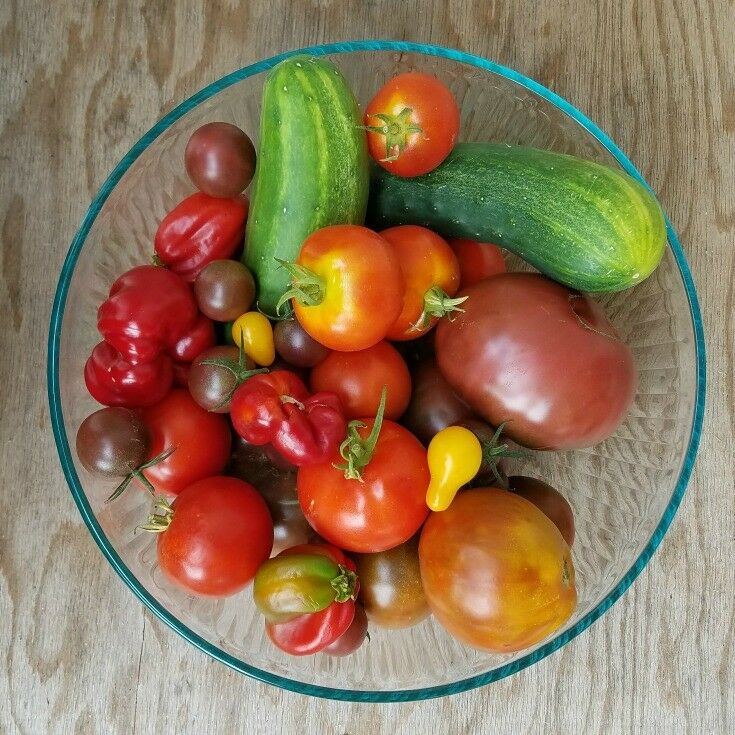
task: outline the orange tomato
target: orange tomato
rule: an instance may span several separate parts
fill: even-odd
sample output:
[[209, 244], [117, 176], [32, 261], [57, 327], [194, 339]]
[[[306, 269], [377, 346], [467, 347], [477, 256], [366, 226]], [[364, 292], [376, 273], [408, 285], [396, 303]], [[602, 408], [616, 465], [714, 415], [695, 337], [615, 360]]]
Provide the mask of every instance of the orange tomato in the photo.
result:
[[300, 324], [311, 337], [328, 348], [341, 351], [355, 351], [369, 348], [383, 339], [401, 311], [403, 287], [401, 268], [392, 247], [378, 234], [362, 226], [350, 225], [336, 225], [317, 230], [305, 240], [295, 264], [284, 264], [293, 275], [292, 288], [287, 294], [291, 299], [295, 314]]
[[403, 301], [401, 312], [387, 333], [388, 339], [401, 341], [415, 339], [428, 332], [440, 317], [459, 309], [461, 301], [452, 298], [459, 288], [460, 272], [457, 259], [447, 242], [437, 234], [423, 227], [412, 225], [401, 225], [384, 230], [380, 233], [392, 246], [400, 264], [404, 282]]
[[461, 276], [460, 288], [463, 289], [490, 276], [506, 272], [504, 257], [502, 251], [497, 245], [465, 239], [454, 238], [448, 241], [458, 260]]
[[557, 527], [532, 503], [513, 493], [496, 488], [486, 487], [466, 491], [458, 495], [447, 511], [431, 513], [423, 528], [419, 548], [420, 567], [424, 590], [433, 613], [450, 634], [462, 641], [481, 650], [499, 653], [513, 652], [533, 645], [552, 633], [568, 620], [576, 606], [575, 574], [570, 551]]

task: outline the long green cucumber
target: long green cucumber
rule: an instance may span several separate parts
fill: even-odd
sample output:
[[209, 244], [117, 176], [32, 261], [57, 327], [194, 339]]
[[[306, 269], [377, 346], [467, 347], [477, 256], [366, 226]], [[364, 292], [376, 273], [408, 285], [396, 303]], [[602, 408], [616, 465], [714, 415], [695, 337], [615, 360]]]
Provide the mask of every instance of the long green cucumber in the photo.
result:
[[457, 145], [448, 158], [436, 170], [417, 178], [400, 178], [374, 167], [367, 223], [376, 228], [408, 223], [423, 225], [446, 236], [494, 242], [517, 254], [547, 276], [575, 289], [590, 292], [620, 291], [643, 281], [660, 263], [666, 244], [666, 230], [661, 208], [648, 190], [630, 176], [603, 165], [559, 153], [497, 143], [466, 143]]
[[254, 273], [258, 287], [258, 306], [266, 313], [275, 314], [277, 302], [289, 286], [290, 276], [275, 259], [294, 261], [305, 238], [317, 229], [333, 224], [363, 224], [369, 187], [369, 172], [365, 133], [356, 101], [346, 81], [337, 67], [327, 60], [308, 57], [296, 57], [283, 61], [270, 71], [264, 85], [259, 143], [252, 201], [247, 226], [243, 261]]

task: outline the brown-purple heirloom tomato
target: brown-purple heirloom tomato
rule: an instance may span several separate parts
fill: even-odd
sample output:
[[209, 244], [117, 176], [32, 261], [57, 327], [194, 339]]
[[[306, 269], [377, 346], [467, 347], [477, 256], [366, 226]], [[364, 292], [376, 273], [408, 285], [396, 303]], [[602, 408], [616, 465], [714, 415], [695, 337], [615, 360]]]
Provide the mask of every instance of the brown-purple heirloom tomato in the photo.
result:
[[233, 321], [249, 310], [254, 301], [256, 289], [254, 279], [250, 271], [240, 261], [222, 259], [213, 261], [206, 265], [198, 275], [194, 283], [195, 296], [200, 310], [211, 319], [222, 322]]
[[[202, 407], [209, 411], [217, 413], [225, 413], [229, 411], [232, 394], [237, 386], [237, 376], [230, 370], [223, 366], [203, 364], [205, 360], [220, 359], [226, 359], [237, 363], [239, 354], [238, 348], [231, 346], [217, 346], [203, 352], [192, 362], [188, 376], [188, 385], [189, 391], [196, 402]], [[249, 359], [245, 358], [245, 369], [253, 369], [254, 365]]]
[[609, 437], [623, 421], [635, 395], [636, 373], [633, 356], [599, 306], [587, 296], [571, 290], [540, 275], [524, 273], [505, 273], [482, 281], [459, 293], [469, 297], [454, 320], [441, 320], [436, 331], [437, 364], [448, 382], [477, 414], [494, 426], [506, 422], [505, 433], [521, 445], [537, 449], [569, 449], [589, 447]]
[[557, 490], [547, 483], [535, 478], [520, 476], [513, 476], [508, 478], [509, 487], [511, 491], [531, 502], [537, 507], [556, 525], [570, 549], [575, 539], [575, 525], [573, 512], [566, 498]]
[[313, 339], [303, 328], [296, 319], [286, 319], [277, 322], [274, 328], [274, 340], [277, 353], [288, 363], [294, 366], [304, 368], [310, 368], [315, 366], [323, 360], [330, 354], [330, 350]]

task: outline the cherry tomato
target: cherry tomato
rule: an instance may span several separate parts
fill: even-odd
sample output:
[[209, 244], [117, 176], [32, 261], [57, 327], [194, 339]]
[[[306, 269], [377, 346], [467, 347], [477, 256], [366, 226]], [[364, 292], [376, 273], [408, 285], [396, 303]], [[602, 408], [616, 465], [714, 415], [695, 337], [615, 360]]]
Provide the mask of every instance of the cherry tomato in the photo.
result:
[[413, 391], [409, 405], [401, 422], [420, 439], [427, 446], [435, 434], [447, 427], [458, 423], [473, 416], [471, 409], [454, 392], [444, 378], [433, 360], [426, 360], [419, 365], [413, 375]]
[[221, 473], [229, 459], [231, 440], [229, 425], [223, 416], [209, 412], [197, 404], [187, 390], [172, 390], [160, 403], [143, 410], [142, 414], [143, 420], [150, 433], [151, 441], [148, 460], [172, 447], [176, 450], [163, 461], [145, 470], [144, 474], [159, 492], [176, 494], [197, 480]]
[[[234, 364], [238, 364], [239, 350], [233, 346], [218, 346], [207, 350], [199, 355], [193, 362], [189, 371], [188, 380], [188, 389], [194, 399], [202, 408], [215, 413], [225, 413], [229, 412], [232, 395], [239, 384], [238, 377], [233, 370], [220, 365], [204, 364], [208, 360], [226, 360]], [[243, 370], [254, 370], [254, 365], [250, 359], [244, 356], [243, 363]]]
[[568, 502], [559, 491], [539, 479], [521, 476], [513, 476], [508, 478], [508, 483], [511, 491], [531, 502], [543, 512], [557, 527], [570, 548], [573, 544], [575, 536], [575, 526], [573, 512]]
[[150, 439], [148, 431], [136, 412], [124, 407], [108, 407], [99, 410], [86, 417], [78, 429], [76, 440], [76, 451], [82, 465], [90, 472], [103, 477], [115, 478], [124, 477], [144, 463], [147, 456]]
[[272, 364], [275, 358], [275, 352], [273, 332], [270, 322], [261, 312], [252, 311], [241, 315], [233, 322], [231, 330], [232, 338], [237, 346], [242, 346], [247, 356], [251, 358], [256, 364], [266, 366]]
[[384, 230], [380, 234], [392, 245], [400, 264], [404, 281], [403, 304], [401, 313], [388, 332], [387, 337], [392, 340], [408, 340], [417, 338], [429, 331], [439, 318], [459, 310], [464, 299], [452, 299], [459, 287], [460, 277], [459, 264], [451, 248], [440, 236], [425, 228], [413, 225], [402, 225]]
[[296, 319], [285, 319], [275, 323], [274, 332], [275, 348], [280, 357], [292, 366], [304, 368], [311, 368], [318, 364], [330, 354], [329, 350], [311, 337], [303, 328]]
[[178, 340], [171, 350], [172, 356], [176, 361], [183, 362], [192, 362], [198, 355], [212, 347], [216, 344], [214, 329], [212, 321], [204, 315], [200, 314], [193, 327], [182, 337]]
[[368, 130], [368, 145], [371, 156], [385, 169], [399, 176], [410, 177], [425, 174], [437, 167], [451, 151], [456, 141], [460, 124], [460, 112], [454, 97], [445, 84], [432, 75], [419, 72], [407, 72], [394, 77], [385, 84], [367, 106], [363, 122]]
[[196, 130], [189, 139], [185, 151], [185, 166], [190, 179], [199, 190], [213, 197], [231, 198], [236, 196], [247, 187], [253, 177], [256, 156], [253, 144], [249, 137], [237, 126], [223, 122], [213, 122], [204, 125]]
[[461, 275], [459, 287], [463, 289], [488, 277], [506, 272], [504, 257], [501, 249], [493, 244], [464, 239], [455, 238], [448, 241], [458, 260]]
[[383, 421], [375, 445], [371, 448], [375, 418], [350, 424], [350, 448], [359, 443], [355, 456], [368, 461], [356, 474], [344, 469], [345, 457], [337, 450], [326, 462], [299, 468], [297, 483], [299, 501], [306, 518], [320, 536], [343, 549], [363, 553], [374, 553], [392, 548], [408, 540], [419, 528], [428, 514], [425, 497], [429, 481], [426, 451], [417, 439], [403, 427], [389, 420]]
[[458, 496], [447, 510], [430, 515], [421, 533], [419, 554], [422, 582], [429, 605], [438, 621], [456, 638], [481, 650], [500, 653], [516, 651], [533, 645], [552, 633], [568, 620], [576, 606], [575, 574], [569, 548], [554, 524], [532, 503], [512, 493], [497, 488], [485, 487], [465, 491]]
[[352, 654], [361, 647], [367, 636], [368, 628], [368, 619], [365, 611], [362, 605], [356, 604], [353, 621], [348, 629], [335, 641], [323, 649], [323, 653], [331, 656], [340, 657]]
[[266, 504], [253, 487], [244, 481], [232, 477], [212, 476], [194, 483], [183, 489], [171, 505], [172, 513], [168, 526], [160, 534], [157, 546], [158, 564], [170, 579], [185, 590], [201, 595], [219, 597], [236, 593], [252, 580], [259, 566], [269, 558], [273, 540], [272, 523]]
[[255, 298], [255, 283], [252, 274], [241, 262], [233, 260], [214, 260], [206, 265], [195, 279], [194, 288], [198, 306], [202, 313], [211, 319], [223, 322], [232, 321], [249, 310]]
[[635, 395], [636, 371], [633, 356], [599, 306], [589, 298], [537, 274], [507, 272], [482, 281], [460, 293], [468, 296], [464, 309], [453, 321], [442, 320], [437, 328], [436, 347], [437, 364], [450, 385], [477, 413], [495, 427], [506, 421], [505, 433], [519, 444], [538, 449], [571, 449], [589, 447], [609, 437], [624, 419]]
[[405, 362], [396, 349], [387, 342], [383, 341], [367, 349], [354, 352], [333, 352], [311, 371], [311, 392], [331, 391], [339, 395], [347, 419], [354, 419], [366, 416], [375, 416], [383, 387], [387, 386], [386, 418], [397, 420], [404, 412], [411, 396], [411, 377]]
[[372, 554], [360, 554], [355, 556], [355, 562], [360, 583], [360, 599], [364, 606], [370, 621], [381, 627], [388, 628], [403, 628], [413, 626], [427, 617], [430, 612], [421, 582], [418, 553], [418, 535], [407, 542], [389, 550]]
[[403, 280], [399, 263], [392, 247], [378, 234], [361, 226], [349, 225], [336, 225], [319, 229], [305, 240], [295, 265], [287, 264], [292, 276], [293, 287], [285, 296], [290, 295], [296, 317], [307, 333], [318, 342], [331, 349], [343, 351], [355, 351], [369, 348], [383, 339], [401, 311]]

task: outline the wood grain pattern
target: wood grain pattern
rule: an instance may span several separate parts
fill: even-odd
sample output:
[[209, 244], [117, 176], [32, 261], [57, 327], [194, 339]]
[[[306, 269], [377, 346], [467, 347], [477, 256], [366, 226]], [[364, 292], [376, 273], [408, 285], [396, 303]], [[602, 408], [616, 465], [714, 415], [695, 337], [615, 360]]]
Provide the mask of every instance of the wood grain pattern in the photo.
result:
[[[0, 733], [26, 733], [370, 733], [727, 733], [735, 731], [735, 475], [735, 6], [731, 0], [614, 0], [580, 4], [577, 0], [426, 0], [420, 4], [389, 0], [200, 0], [196, 2], [85, 0], [4, 0], [0, 5], [0, 310], [4, 317], [0, 333], [0, 486]], [[142, 610], [97, 550], [74, 508], [59, 466], [50, 429], [44, 384], [46, 332], [55, 283], [69, 242], [95, 190], [136, 139], [177, 102], [224, 73], [286, 48], [357, 37], [391, 37], [453, 46], [492, 58], [534, 77], [576, 104], [616, 138], [661, 196], [686, 249], [703, 304], [708, 347], [710, 395], [699, 461], [678, 517], [655, 558], [624, 598], [590, 630], [538, 665], [483, 690], [425, 703], [372, 706], [314, 700], [252, 682], [203, 656]]]

